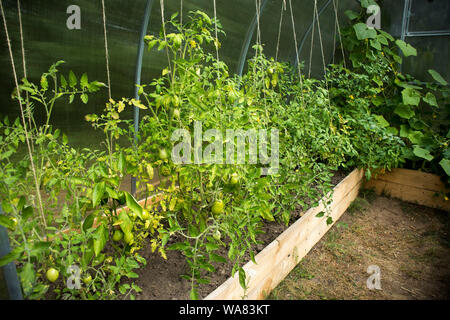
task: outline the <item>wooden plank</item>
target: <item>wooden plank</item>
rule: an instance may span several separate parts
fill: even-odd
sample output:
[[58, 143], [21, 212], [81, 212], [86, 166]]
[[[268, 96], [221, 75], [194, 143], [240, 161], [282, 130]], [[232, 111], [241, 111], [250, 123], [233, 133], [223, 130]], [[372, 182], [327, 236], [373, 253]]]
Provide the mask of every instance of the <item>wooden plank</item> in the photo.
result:
[[264, 299], [294, 268], [308, 253], [315, 245], [338, 220], [343, 214], [351, 203], [358, 195], [362, 182], [361, 182], [345, 196], [344, 200], [334, 207], [331, 215], [333, 218], [333, 223], [329, 225], [323, 220], [312, 230], [304, 240], [297, 242], [297, 245], [293, 247], [291, 254], [286, 257], [280, 264], [279, 267], [274, 268], [267, 273], [267, 277], [254, 288], [248, 292], [247, 299], [254, 300]]
[[[450, 201], [444, 200], [442, 194], [438, 196], [438, 192], [399, 183], [392, 182], [385, 180], [377, 179], [373, 179], [365, 183], [364, 187], [370, 189], [374, 189], [376, 193], [380, 195], [382, 194], [408, 202], [426, 206], [443, 210], [450, 211]], [[445, 188], [441, 191], [448, 192]]]
[[396, 168], [391, 171], [384, 174], [376, 177], [375, 180], [394, 183], [427, 190], [437, 192], [445, 190], [445, 186], [440, 177], [434, 174], [413, 170], [408, 169]]
[[[240, 299], [246, 294], [246, 299], [260, 299], [264, 297], [265, 292], [270, 292], [295, 266], [332, 226], [325, 223], [326, 217], [320, 219], [316, 217], [317, 213], [324, 210], [324, 204], [322, 200], [319, 206], [310, 209], [298, 220], [258, 254], [255, 258], [256, 264], [250, 261], [243, 267], [246, 272], [248, 280], [248, 289], [245, 293], [239, 283], [238, 275], [231, 277], [204, 299], [209, 300], [213, 300], [217, 299], [224, 300]], [[355, 170], [334, 188], [330, 209], [332, 213], [333, 220], [337, 220], [357, 195], [364, 175], [363, 170]]]

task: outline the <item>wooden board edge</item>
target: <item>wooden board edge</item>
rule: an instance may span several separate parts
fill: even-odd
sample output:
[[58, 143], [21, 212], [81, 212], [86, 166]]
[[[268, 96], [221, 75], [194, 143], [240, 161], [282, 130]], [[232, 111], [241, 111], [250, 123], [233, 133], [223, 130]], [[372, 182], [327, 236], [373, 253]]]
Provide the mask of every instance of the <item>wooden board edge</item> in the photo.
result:
[[379, 195], [384, 195], [401, 200], [407, 202], [425, 206], [432, 208], [448, 211], [450, 211], [450, 201], [446, 201], [441, 197], [436, 196], [437, 191], [432, 191], [425, 189], [420, 188], [407, 185], [404, 185], [388, 181], [375, 179], [376, 180], [367, 181], [363, 188], [372, 189]]
[[444, 184], [441, 180], [441, 177], [437, 175], [416, 170], [400, 168], [395, 168], [390, 171], [380, 175], [376, 176], [373, 180], [379, 180], [381, 181], [399, 184], [421, 189], [438, 192], [443, 191], [450, 192], [450, 189], [446, 189]]
[[291, 253], [286, 256], [281, 263], [275, 266], [264, 280], [259, 283], [259, 285], [247, 293], [246, 299], [255, 300], [265, 299], [268, 295], [296, 266], [312, 249], [333, 226], [345, 212], [354, 199], [358, 196], [362, 183], [360, 182], [357, 186], [348, 193], [343, 201], [338, 204], [333, 210], [331, 215], [333, 218], [333, 222], [330, 226], [324, 222], [316, 226], [310, 233], [308, 238], [304, 241], [296, 245], [291, 249]]
[[[251, 260], [243, 267], [250, 278], [253, 277], [253, 282], [258, 282], [258, 278], [267, 278], [267, 275], [261, 274], [257, 275], [260, 270], [266, 268], [265, 264], [274, 266], [267, 269], [271, 272], [272, 268], [283, 264], [285, 259], [290, 257], [295, 254], [291, 249], [297, 246], [292, 245], [282, 248], [281, 244], [286, 243], [292, 240], [295, 243], [305, 241], [301, 235], [307, 235], [315, 229], [319, 225], [326, 225], [326, 222], [314, 216], [323, 209], [320, 204], [318, 207], [311, 208], [299, 219], [259, 253], [256, 256], [257, 266]], [[361, 186], [364, 175], [364, 170], [360, 169], [355, 169], [334, 188], [333, 196], [332, 211], [344, 202], [345, 209], [342, 214], [357, 195]], [[226, 280], [222, 285], [217, 288], [206, 297], [205, 300], [225, 300], [240, 299], [244, 294], [243, 290], [239, 283], [238, 276], [234, 275]], [[257, 283], [249, 288], [248, 292], [254, 291], [260, 285]], [[260, 295], [252, 295], [251, 297], [247, 295], [247, 298], [261, 298]], [[279, 254], [282, 259], [273, 259], [273, 256]], [[324, 232], [319, 239], [315, 240], [311, 247], [323, 236]], [[300, 261], [301, 257], [300, 256], [297, 262], [292, 268]], [[331, 228], [333, 224], [328, 227], [325, 232]], [[306, 229], [302, 233], [301, 229]], [[310, 251], [308, 249], [305, 254]]]

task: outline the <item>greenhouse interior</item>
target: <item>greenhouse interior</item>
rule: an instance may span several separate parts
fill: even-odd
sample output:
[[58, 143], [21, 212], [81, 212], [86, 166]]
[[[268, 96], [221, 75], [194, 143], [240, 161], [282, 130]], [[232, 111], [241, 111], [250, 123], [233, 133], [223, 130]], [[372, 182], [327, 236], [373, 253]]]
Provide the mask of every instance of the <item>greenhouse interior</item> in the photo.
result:
[[448, 300], [450, 291], [450, 149], [450, 64], [450, 0], [98, 0], [0, 0], [1, 19], [0, 46], [0, 280], [0, 300], [434, 300]]

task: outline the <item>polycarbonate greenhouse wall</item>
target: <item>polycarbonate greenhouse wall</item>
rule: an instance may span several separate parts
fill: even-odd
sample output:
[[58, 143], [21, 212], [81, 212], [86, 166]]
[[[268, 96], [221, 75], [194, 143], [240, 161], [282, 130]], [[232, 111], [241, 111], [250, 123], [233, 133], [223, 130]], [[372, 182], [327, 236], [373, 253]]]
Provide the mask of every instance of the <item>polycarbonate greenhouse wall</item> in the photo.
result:
[[[72, 69], [77, 75], [87, 71], [90, 80], [107, 81], [101, 0], [21, 0], [28, 77], [34, 81], [53, 63], [59, 60], [67, 61], [63, 69], [67, 72]], [[450, 0], [384, 0], [379, 2], [381, 8], [382, 28], [397, 37], [403, 38], [418, 49], [419, 56], [407, 59], [402, 70], [424, 80], [431, 80], [426, 71], [431, 68], [439, 71], [446, 79], [450, 80], [448, 45], [450, 36]], [[133, 96], [139, 37], [147, 0], [105, 0], [110, 63], [112, 96], [116, 98]], [[239, 66], [246, 48], [246, 40], [250, 40], [247, 58], [253, 54], [252, 46], [255, 42], [255, 19], [256, 9], [254, 0], [217, 0], [217, 15], [227, 35], [221, 38], [220, 58], [227, 63], [231, 72], [239, 72]], [[284, 0], [261, 0], [262, 8], [260, 19], [262, 41], [266, 56], [275, 56], [281, 12], [283, 10], [283, 16], [278, 58], [295, 63], [296, 57], [290, 12], [284, 9]], [[76, 101], [72, 104], [60, 103], [53, 117], [53, 124], [66, 132], [74, 145], [81, 146], [96, 145], [99, 137], [83, 133], [89, 125], [83, 118], [88, 113], [101, 112], [109, 92], [105, 90], [92, 96], [88, 106]], [[320, 24], [326, 62], [331, 64], [337, 44], [335, 40], [336, 21], [333, 3], [337, 6], [340, 26], [347, 25], [348, 19], [343, 12], [349, 9], [358, 10], [359, 4], [354, 0], [319, 0]], [[292, 0], [297, 39], [301, 61], [309, 65], [314, 0]], [[2, 75], [0, 79], [0, 116], [18, 117], [18, 107], [10, 98], [14, 85], [3, 25], [0, 34], [1, 47], [0, 68]], [[17, 0], [3, 0], [16, 63], [17, 70], [22, 70], [20, 40], [17, 6]], [[182, 8], [183, 17], [187, 19], [188, 11], [200, 9], [213, 17], [213, 0], [165, 0], [164, 5], [166, 19]], [[141, 83], [149, 83], [168, 64], [163, 51], [144, 51]], [[313, 48], [312, 75], [320, 77], [323, 71], [319, 35], [316, 29]], [[147, 34], [157, 34], [161, 26], [160, 1], [153, 0]], [[69, 15], [66, 10], [72, 4], [81, 8], [81, 30], [70, 30], [66, 25]], [[128, 113], [131, 120], [133, 115]]]

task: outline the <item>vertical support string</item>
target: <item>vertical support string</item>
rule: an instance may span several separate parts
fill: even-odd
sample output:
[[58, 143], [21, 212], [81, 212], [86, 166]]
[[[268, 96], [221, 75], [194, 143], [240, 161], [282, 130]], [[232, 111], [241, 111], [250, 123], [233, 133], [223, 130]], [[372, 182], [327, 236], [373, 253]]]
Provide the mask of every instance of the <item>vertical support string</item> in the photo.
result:
[[106, 61], [107, 77], [108, 85], [108, 89], [109, 99], [111, 99], [112, 98], [111, 91], [110, 69], [109, 68], [109, 54], [107, 38], [106, 20], [105, 7], [104, 0], [102, 0], [102, 9], [103, 19], [104, 35], [105, 51]]
[[291, 0], [289, 0], [290, 13], [293, 32], [294, 42], [296, 54], [296, 59], [298, 74], [300, 83], [301, 95], [302, 104], [304, 104], [303, 85], [302, 75], [301, 71], [300, 62], [299, 51], [297, 41], [294, 18], [292, 5]]
[[1, 14], [3, 19], [5, 32], [13, 73], [16, 88], [18, 95], [18, 100], [21, 114], [21, 118], [24, 129], [25, 136], [28, 152], [30, 158], [31, 166], [32, 171], [38, 200], [38, 204], [42, 226], [44, 231], [47, 225], [44, 213], [41, 195], [35, 166], [32, 152], [30, 139], [28, 131], [23, 108], [22, 99], [20, 92], [13, 54], [7, 26], [6, 17], [4, 12], [2, 0], [0, 0], [0, 4]]
[[309, 63], [308, 78], [312, 77], [311, 76], [312, 58], [314, 42], [314, 37], [315, 29], [316, 17], [315, 13], [317, 8], [317, 1], [314, 1], [313, 15], [312, 30], [311, 37], [310, 52]]
[[326, 66], [324, 54], [323, 44], [321, 32], [320, 25], [320, 21], [318, 12], [317, 7], [317, 0], [315, 0], [315, 11], [317, 22], [318, 31], [320, 44], [321, 50], [322, 59], [324, 72], [324, 76], [326, 76]]
[[[27, 74], [26, 61], [24, 43], [24, 39], [23, 28], [21, 10], [20, 0], [17, 0], [18, 13], [19, 21], [19, 27], [21, 42], [22, 63], [23, 69], [24, 78], [27, 79]], [[32, 118], [29, 101], [29, 93], [25, 91], [26, 97], [26, 109], [30, 131], [32, 128]], [[33, 152], [34, 150], [34, 145], [35, 144], [31, 143], [31, 148]]]
[[276, 52], [275, 57], [275, 62], [279, 61], [278, 60], [279, 47], [281, 35], [282, 26], [283, 18], [283, 14], [285, 10], [286, 12], [286, 4], [285, 0], [283, 0], [281, 4], [281, 9], [279, 26], [277, 40]]
[[[338, 3], [336, 4], [335, 0], [333, 0], [333, 4], [335, 13], [335, 17], [337, 29], [337, 33], [339, 37], [339, 40], [341, 47], [344, 68], [348, 68], [346, 66], [346, 60], [344, 50], [344, 46], [342, 40], [340, 28], [338, 13]], [[334, 59], [334, 54], [333, 57]], [[340, 0], [336, 0], [338, 1]]]
[[[162, 24], [164, 39], [167, 43], [167, 38], [165, 24], [164, 4], [164, 0], [160, 0], [160, 4], [161, 14]], [[168, 67], [171, 74], [172, 72], [171, 62], [170, 58], [168, 48], [166, 45], [165, 49], [168, 61]]]

